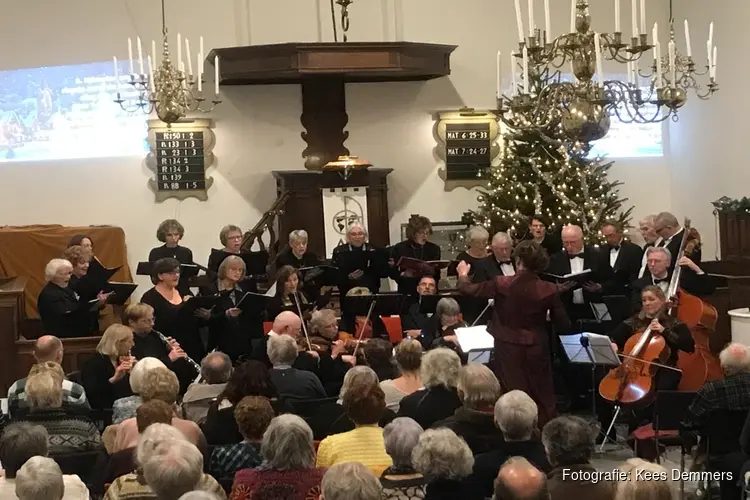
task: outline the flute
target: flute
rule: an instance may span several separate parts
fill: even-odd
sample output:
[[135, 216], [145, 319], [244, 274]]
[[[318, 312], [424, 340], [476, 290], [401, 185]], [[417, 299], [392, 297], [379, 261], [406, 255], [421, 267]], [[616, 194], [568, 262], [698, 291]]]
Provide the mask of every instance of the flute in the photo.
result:
[[[201, 372], [201, 366], [197, 363], [185, 353], [184, 359], [200, 374]], [[153, 329], [152, 331], [158, 335], [159, 337], [170, 350], [172, 350], [172, 346], [167, 337], [157, 330]]]

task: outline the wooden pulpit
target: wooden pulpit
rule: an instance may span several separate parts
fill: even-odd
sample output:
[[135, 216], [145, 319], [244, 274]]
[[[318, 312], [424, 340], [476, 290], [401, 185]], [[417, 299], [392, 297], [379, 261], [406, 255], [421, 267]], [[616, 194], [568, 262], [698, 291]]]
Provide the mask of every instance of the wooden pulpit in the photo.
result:
[[23, 327], [26, 317], [24, 295], [27, 281], [25, 277], [0, 277], [0, 393], [5, 394], [16, 378], [16, 355], [15, 342], [23, 335]]
[[280, 248], [284, 248], [288, 243], [288, 236], [291, 231], [303, 229], [309, 233], [308, 248], [319, 256], [326, 256], [325, 228], [336, 221], [325, 220], [323, 194], [326, 189], [343, 189], [366, 188], [367, 210], [365, 224], [369, 234], [369, 241], [375, 246], [384, 247], [390, 244], [389, 231], [389, 216], [387, 196], [387, 176], [393, 169], [381, 168], [371, 168], [364, 170], [354, 170], [345, 178], [343, 172], [329, 171], [298, 170], [273, 172], [277, 187], [277, 197], [288, 191], [291, 195], [286, 203], [283, 213], [279, 215], [279, 240]]

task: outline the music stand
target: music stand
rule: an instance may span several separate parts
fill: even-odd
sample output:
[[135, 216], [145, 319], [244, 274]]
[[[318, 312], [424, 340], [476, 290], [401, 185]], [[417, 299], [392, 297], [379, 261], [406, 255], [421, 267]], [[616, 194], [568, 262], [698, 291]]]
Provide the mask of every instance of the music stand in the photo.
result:
[[346, 304], [346, 310], [356, 316], [363, 316], [367, 315], [370, 309], [370, 305], [374, 302], [373, 315], [386, 316], [398, 315], [402, 310], [403, 304], [405, 297], [403, 294], [377, 294], [373, 295], [347, 296], [343, 299]]
[[488, 333], [486, 325], [479, 325], [470, 327], [458, 328], [454, 330], [461, 350], [467, 357], [469, 363], [476, 363], [489, 364], [494, 350], [494, 337]]

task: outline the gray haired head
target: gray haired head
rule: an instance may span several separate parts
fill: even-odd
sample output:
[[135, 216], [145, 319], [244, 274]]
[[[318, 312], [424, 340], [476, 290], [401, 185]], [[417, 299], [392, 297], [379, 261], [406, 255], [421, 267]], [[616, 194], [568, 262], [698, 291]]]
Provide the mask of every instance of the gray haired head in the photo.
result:
[[536, 404], [530, 396], [524, 392], [519, 390], [513, 390], [499, 397], [494, 408], [494, 418], [506, 441], [524, 441], [530, 439], [537, 422], [538, 416], [538, 408]]
[[424, 430], [419, 423], [408, 417], [398, 417], [383, 428], [383, 435], [385, 450], [392, 459], [394, 466], [410, 466], [412, 463], [412, 452]]
[[498, 380], [494, 373], [484, 365], [477, 363], [471, 363], [461, 368], [459, 375], [457, 389], [463, 405], [470, 409], [477, 410], [494, 406], [498, 399], [502, 393], [502, 389]]
[[439, 428], [426, 430], [420, 437], [412, 453], [412, 462], [415, 469], [431, 482], [438, 479], [460, 480], [465, 478], [471, 474], [474, 463], [474, 457], [466, 442], [453, 431], [446, 428]]
[[221, 500], [218, 496], [212, 493], [204, 491], [194, 491], [183, 494], [178, 500]]
[[264, 464], [270, 468], [276, 470], [306, 469], [314, 467], [315, 461], [315, 455], [312, 431], [307, 423], [298, 416], [290, 414], [283, 414], [273, 419], [264, 434], [261, 446], [261, 452], [264, 459]]
[[322, 498], [329, 500], [382, 500], [382, 491], [380, 481], [365, 465], [357, 462], [345, 462], [335, 464], [328, 469], [321, 482]]
[[585, 464], [589, 462], [593, 453], [595, 437], [595, 431], [587, 421], [579, 417], [571, 416], [562, 416], [549, 421], [544, 427], [542, 433], [542, 441], [551, 465], [557, 467], [580, 464]]
[[217, 384], [226, 383], [230, 378], [232, 371], [232, 363], [230, 358], [223, 352], [218, 351], [207, 354], [201, 362], [201, 373], [202, 377], [207, 384]]

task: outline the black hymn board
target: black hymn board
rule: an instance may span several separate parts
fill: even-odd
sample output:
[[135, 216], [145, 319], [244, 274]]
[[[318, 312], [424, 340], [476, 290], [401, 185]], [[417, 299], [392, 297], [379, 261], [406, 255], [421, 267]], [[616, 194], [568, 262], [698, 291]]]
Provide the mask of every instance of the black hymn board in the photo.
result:
[[171, 131], [155, 132], [156, 146], [155, 150], [156, 156], [156, 182], [158, 191], [206, 191], [204, 136], [204, 131], [182, 130], [180, 131]]
[[446, 123], [446, 139], [445, 143], [446, 151], [446, 180], [460, 180], [475, 179], [482, 176], [491, 166], [491, 134], [489, 122], [473, 122], [471, 123]]

